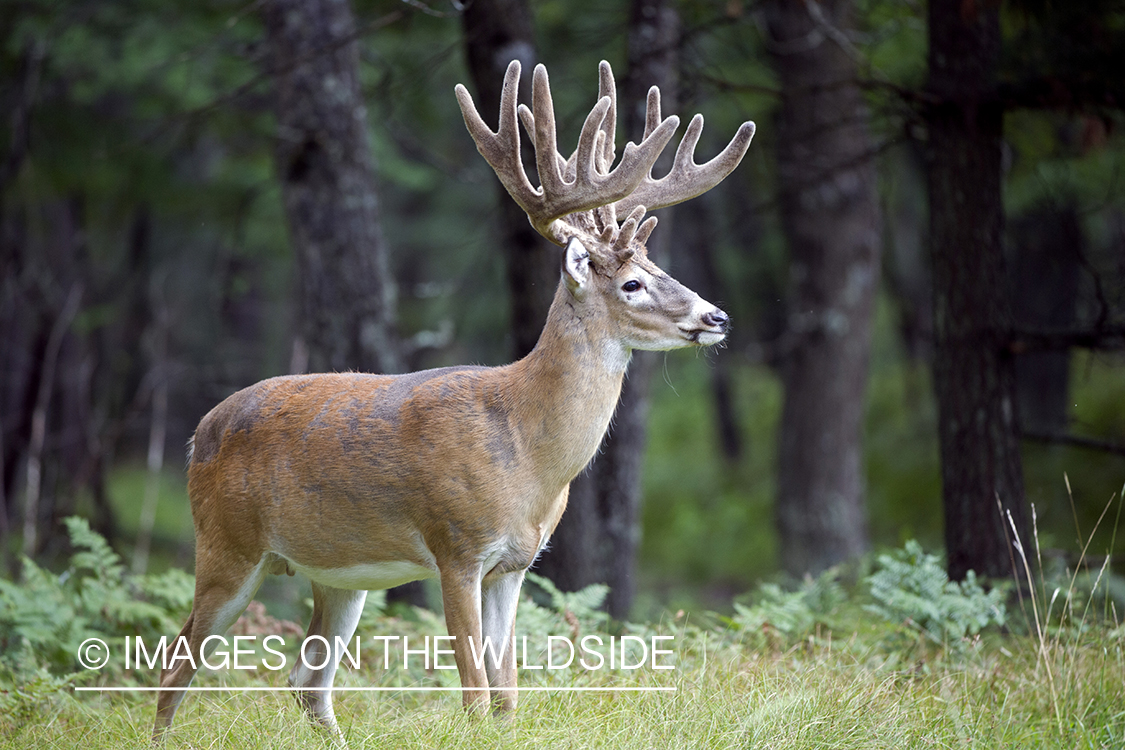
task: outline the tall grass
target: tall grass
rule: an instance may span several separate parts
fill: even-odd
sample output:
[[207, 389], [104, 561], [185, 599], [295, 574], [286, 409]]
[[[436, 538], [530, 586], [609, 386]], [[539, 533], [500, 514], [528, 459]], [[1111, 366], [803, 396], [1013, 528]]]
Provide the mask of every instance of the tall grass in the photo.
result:
[[[415, 747], [744, 748], [1125, 748], [1125, 630], [1104, 584], [1114, 575], [1106, 561], [1086, 584], [1075, 569], [1060, 577], [1045, 571], [1040, 556], [1019, 539], [1020, 560], [1028, 580], [1028, 623], [996, 611], [979, 627], [964, 624], [973, 607], [994, 610], [995, 600], [946, 581], [931, 557], [911, 548], [890, 557], [850, 590], [832, 572], [792, 593], [766, 585], [730, 618], [711, 613], [669, 615], [650, 623], [614, 625], [596, 610], [604, 589], [563, 595], [544, 583], [537, 603], [523, 601], [519, 618], [521, 634], [603, 635], [670, 635], [675, 669], [522, 671], [520, 685], [534, 687], [672, 687], [672, 692], [523, 692], [518, 713], [508, 718], [475, 719], [462, 713], [457, 692], [337, 692], [334, 703], [343, 734], [351, 748]], [[75, 693], [70, 686], [99, 683], [92, 676], [54, 677], [42, 670], [17, 677], [11, 664], [0, 675], [0, 748], [147, 748], [156, 700], [152, 693]], [[307, 721], [290, 693], [194, 693], [185, 700], [165, 743], [168, 748], [328, 748], [335, 743]], [[416, 668], [386, 671], [378, 659], [365, 659], [361, 670], [341, 669], [335, 684], [343, 688], [393, 685], [456, 687], [457, 673]], [[360, 625], [360, 635], [407, 634], [413, 639], [443, 633], [441, 618], [425, 612], [386, 613], [375, 596]], [[197, 686], [283, 685], [284, 673], [201, 672]], [[939, 586], [946, 599], [963, 593], [967, 601], [932, 608], [906, 594]], [[101, 677], [103, 684], [119, 684], [121, 673]], [[531, 655], [531, 663], [544, 663], [542, 650]]]
[[[823, 748], [827, 747], [1120, 748], [1125, 746], [1125, 665], [1121, 638], [1090, 634], [1064, 655], [1048, 650], [1061, 689], [1051, 695], [1042, 676], [1040, 646], [1027, 637], [1011, 637], [978, 647], [968, 659], [932, 651], [910, 655], [883, 649], [875, 632], [859, 638], [814, 638], [783, 649], [745, 649], [727, 634], [703, 629], [686, 634], [682, 660], [672, 680], [676, 693], [524, 693], [518, 713], [510, 720], [474, 720], [461, 713], [457, 694], [391, 694], [340, 693], [335, 701], [343, 732], [352, 748], [407, 747]], [[288, 694], [236, 694], [191, 695], [182, 708], [166, 747], [318, 748], [332, 744], [306, 721]], [[33, 723], [5, 727], [5, 747], [113, 748], [146, 746], [154, 702], [149, 696], [61, 697]], [[344, 674], [338, 681], [344, 685], [368, 684], [364, 674]]]
[[[1052, 712], [1060, 735], [1064, 735], [1066, 722], [1075, 720], [1064, 707], [1063, 702], [1069, 696], [1082, 692], [1090, 676], [1080, 667], [1084, 649], [1088, 647], [1085, 636], [1091, 628], [1090, 621], [1097, 613], [1095, 607], [1099, 592], [1103, 595], [1104, 606], [1100, 626], [1114, 625], [1108, 636], [1120, 646], [1123, 630], [1108, 586], [1100, 585], [1111, 576], [1109, 567], [1112, 556], [1106, 553], [1088, 592], [1080, 592], [1077, 586], [1080, 572], [1084, 567], [1091, 544], [1108, 512], [1115, 504], [1119, 508], [1108, 550], [1113, 549], [1125, 495], [1110, 498], [1082, 547], [1078, 561], [1062, 586], [1055, 585], [1048, 599], [1048, 583], [1039, 542], [1037, 512], [1032, 504], [1033, 535], [1038, 575], [1037, 580], [1026, 548], [1009, 511], [1001, 509], [1012, 532], [1012, 544], [1025, 577], [1030, 604], [1036, 653], [1035, 674], [1043, 676], [1049, 688]], [[1070, 483], [1066, 477], [1067, 491], [1073, 505]], [[1120, 747], [1125, 747], [1125, 735], [1117, 739]], [[1125, 682], [1125, 671], [1119, 671], [1117, 677]], [[1114, 716], [1119, 720], [1125, 713], [1125, 704], [1121, 713]]]

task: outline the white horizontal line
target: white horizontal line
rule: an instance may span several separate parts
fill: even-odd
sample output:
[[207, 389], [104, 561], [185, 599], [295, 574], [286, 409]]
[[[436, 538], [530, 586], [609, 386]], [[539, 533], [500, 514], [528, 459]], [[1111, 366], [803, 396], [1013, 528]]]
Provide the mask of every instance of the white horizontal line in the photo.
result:
[[[309, 688], [262, 686], [237, 687], [233, 686], [210, 686], [174, 688], [134, 686], [121, 687], [117, 686], [89, 687], [75, 686], [74, 691], [91, 692], [281, 692], [314, 691], [350, 692], [444, 692], [463, 691], [463, 687], [430, 687], [414, 686], [392, 687], [345, 687]], [[496, 690], [527, 692], [541, 691], [546, 692], [675, 692], [677, 687], [530, 687], [496, 688]], [[476, 688], [482, 690], [491, 688]]]

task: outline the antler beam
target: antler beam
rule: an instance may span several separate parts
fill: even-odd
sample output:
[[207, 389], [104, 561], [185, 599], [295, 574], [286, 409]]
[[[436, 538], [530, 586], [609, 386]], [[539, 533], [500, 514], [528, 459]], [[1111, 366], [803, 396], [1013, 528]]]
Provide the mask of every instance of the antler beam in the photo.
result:
[[[727, 177], [738, 165], [746, 152], [755, 133], [756, 125], [751, 121], [744, 122], [724, 150], [703, 165], [695, 164], [694, 152], [703, 128], [704, 120], [702, 114], [696, 114], [690, 122], [677, 150], [671, 170], [663, 178], [655, 179], [648, 173], [634, 192], [618, 202], [616, 208], [619, 213], [626, 213], [641, 205], [650, 211], [680, 203], [705, 193]], [[655, 85], [648, 90], [645, 135], [661, 120], [660, 91]]]
[[[661, 117], [659, 90], [653, 86], [647, 100], [645, 132], [640, 144], [627, 143], [618, 166], [609, 169], [615, 157], [616, 89], [610, 65], [603, 60], [599, 67], [599, 99], [584, 122], [577, 148], [568, 160], [558, 152], [553, 104], [546, 67], [537, 65], [533, 74], [532, 109], [516, 103], [521, 66], [517, 59], [508, 65], [502, 90], [498, 129], [494, 132], [485, 124], [466, 88], [460, 84], [454, 89], [467, 127], [478, 148], [517, 204], [525, 211], [536, 230], [559, 245], [565, 244], [568, 234], [557, 222], [565, 216], [609, 206], [611, 217], [623, 212], [635, 217], [634, 226], [641, 220], [636, 208], [653, 209], [672, 205], [699, 195], [715, 186], [737, 166], [747, 149], [755, 130], [752, 121], [743, 124], [723, 152], [702, 166], [694, 163], [694, 150], [703, 127], [702, 115], [694, 116], [678, 148], [671, 172], [657, 180], [650, 175], [654, 164], [680, 124], [678, 116]], [[521, 160], [517, 119], [521, 120], [534, 146], [540, 188], [532, 186]], [[636, 234], [643, 241], [656, 223], [651, 218]]]
[[[483, 156], [492, 167], [513, 199], [524, 209], [536, 230], [558, 244], [565, 244], [566, 237], [554, 223], [564, 216], [616, 202], [632, 193], [643, 180], [678, 126], [679, 120], [674, 116], [662, 120], [640, 145], [628, 144], [621, 161], [613, 171], [606, 171], [604, 122], [614, 104], [613, 96], [602, 96], [586, 118], [572, 165], [558, 156], [553, 104], [546, 67], [536, 65], [533, 77], [532, 109], [517, 107], [516, 98], [521, 67], [518, 60], [513, 60], [508, 67], [503, 84], [498, 131], [491, 131], [480, 116], [467, 90], [461, 84], [454, 89], [468, 129]], [[532, 139], [541, 188], [532, 187], [520, 159], [517, 110]]]

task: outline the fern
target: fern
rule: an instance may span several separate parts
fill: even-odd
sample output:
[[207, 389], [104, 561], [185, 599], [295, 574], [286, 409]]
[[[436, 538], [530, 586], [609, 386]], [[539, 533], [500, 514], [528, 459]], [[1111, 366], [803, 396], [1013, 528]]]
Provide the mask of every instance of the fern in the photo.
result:
[[0, 665], [0, 689], [0, 711], [0, 735], [7, 734], [11, 728], [36, 722], [41, 724], [43, 715], [53, 708], [79, 678], [77, 674], [61, 677], [54, 675], [44, 668], [32, 668], [18, 676], [10, 668]]
[[[23, 680], [39, 680], [40, 686], [48, 684], [37, 677], [43, 669], [55, 676], [78, 672], [77, 651], [81, 642], [94, 636], [111, 642], [131, 635], [154, 638], [176, 632], [190, 606], [194, 584], [191, 575], [175, 570], [158, 575], [134, 576], [127, 573], [124, 564], [103, 537], [92, 530], [86, 520], [74, 517], [64, 519], [74, 550], [66, 570], [57, 576], [24, 557], [19, 584], [0, 579], [0, 668], [0, 685]], [[112, 660], [102, 672], [112, 675], [119, 663]]]
[[915, 629], [939, 645], [958, 645], [968, 636], [977, 634], [991, 625], [1003, 626], [1005, 622], [1004, 591], [997, 587], [986, 593], [971, 570], [963, 582], [950, 581], [938, 556], [925, 553], [918, 542], [911, 540], [906, 543], [903, 549], [877, 557], [878, 570], [865, 580], [876, 603], [865, 608], [893, 623], [902, 623]]
[[525, 579], [546, 593], [550, 603], [547, 607], [540, 606], [527, 596], [520, 600], [517, 618], [517, 627], [521, 632], [539, 635], [564, 635], [572, 637], [584, 633], [604, 630], [608, 623], [609, 616], [601, 609], [610, 589], [604, 584], [592, 584], [576, 592], [562, 592], [550, 579], [528, 572]]
[[749, 606], [738, 602], [734, 604], [735, 614], [728, 622], [750, 638], [761, 638], [767, 635], [780, 635], [787, 639], [799, 639], [813, 631], [817, 624], [826, 623], [830, 617], [846, 599], [846, 592], [837, 580], [838, 573], [837, 569], [830, 569], [815, 579], [807, 578], [798, 590], [789, 592], [773, 582], [760, 585], [753, 599], [753, 604]]
[[71, 558], [70, 565], [71, 571], [90, 574], [95, 580], [118, 581], [124, 579], [125, 567], [119, 557], [101, 535], [91, 529], [87, 520], [79, 517], [69, 517], [64, 520], [72, 546], [76, 549]]

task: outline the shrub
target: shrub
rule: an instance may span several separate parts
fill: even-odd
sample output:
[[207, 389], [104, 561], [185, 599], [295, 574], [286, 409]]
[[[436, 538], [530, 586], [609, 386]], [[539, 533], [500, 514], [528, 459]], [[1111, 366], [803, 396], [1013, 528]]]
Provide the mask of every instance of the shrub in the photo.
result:
[[[128, 635], [150, 638], [177, 632], [192, 603], [194, 577], [178, 569], [157, 575], [134, 576], [127, 572], [119, 557], [102, 537], [91, 529], [85, 519], [73, 517], [64, 519], [74, 550], [66, 570], [57, 575], [24, 558], [19, 583], [0, 579], [0, 663], [7, 677], [0, 677], [5, 682], [37, 681], [44, 685], [44, 675], [67, 676], [80, 669], [77, 659], [78, 646], [88, 638], [99, 637], [112, 644]], [[111, 675], [120, 663], [112, 659], [101, 673]]]
[[755, 639], [779, 635], [788, 640], [799, 639], [812, 632], [817, 624], [826, 624], [829, 617], [847, 598], [844, 589], [837, 580], [838, 572], [834, 567], [816, 578], [807, 577], [796, 591], [788, 592], [776, 583], [767, 583], [760, 585], [750, 606], [740, 603], [734, 603], [735, 614], [729, 623], [750, 638]]
[[918, 542], [911, 540], [900, 550], [877, 556], [877, 571], [864, 579], [875, 602], [865, 608], [892, 623], [902, 623], [916, 630], [939, 645], [957, 645], [968, 636], [977, 634], [990, 625], [1004, 626], [1006, 619], [1004, 603], [1005, 593], [1000, 587], [985, 591], [971, 570], [963, 582], [950, 581], [939, 557], [924, 552]]
[[565, 592], [557, 588], [553, 582], [542, 576], [528, 572], [525, 579], [546, 594], [546, 606], [538, 605], [532, 597], [525, 595], [521, 597], [518, 607], [516, 626], [520, 633], [539, 635], [563, 635], [574, 638], [593, 631], [604, 631], [608, 625], [608, 615], [599, 609], [610, 591], [606, 584], [591, 584], [576, 592]]

